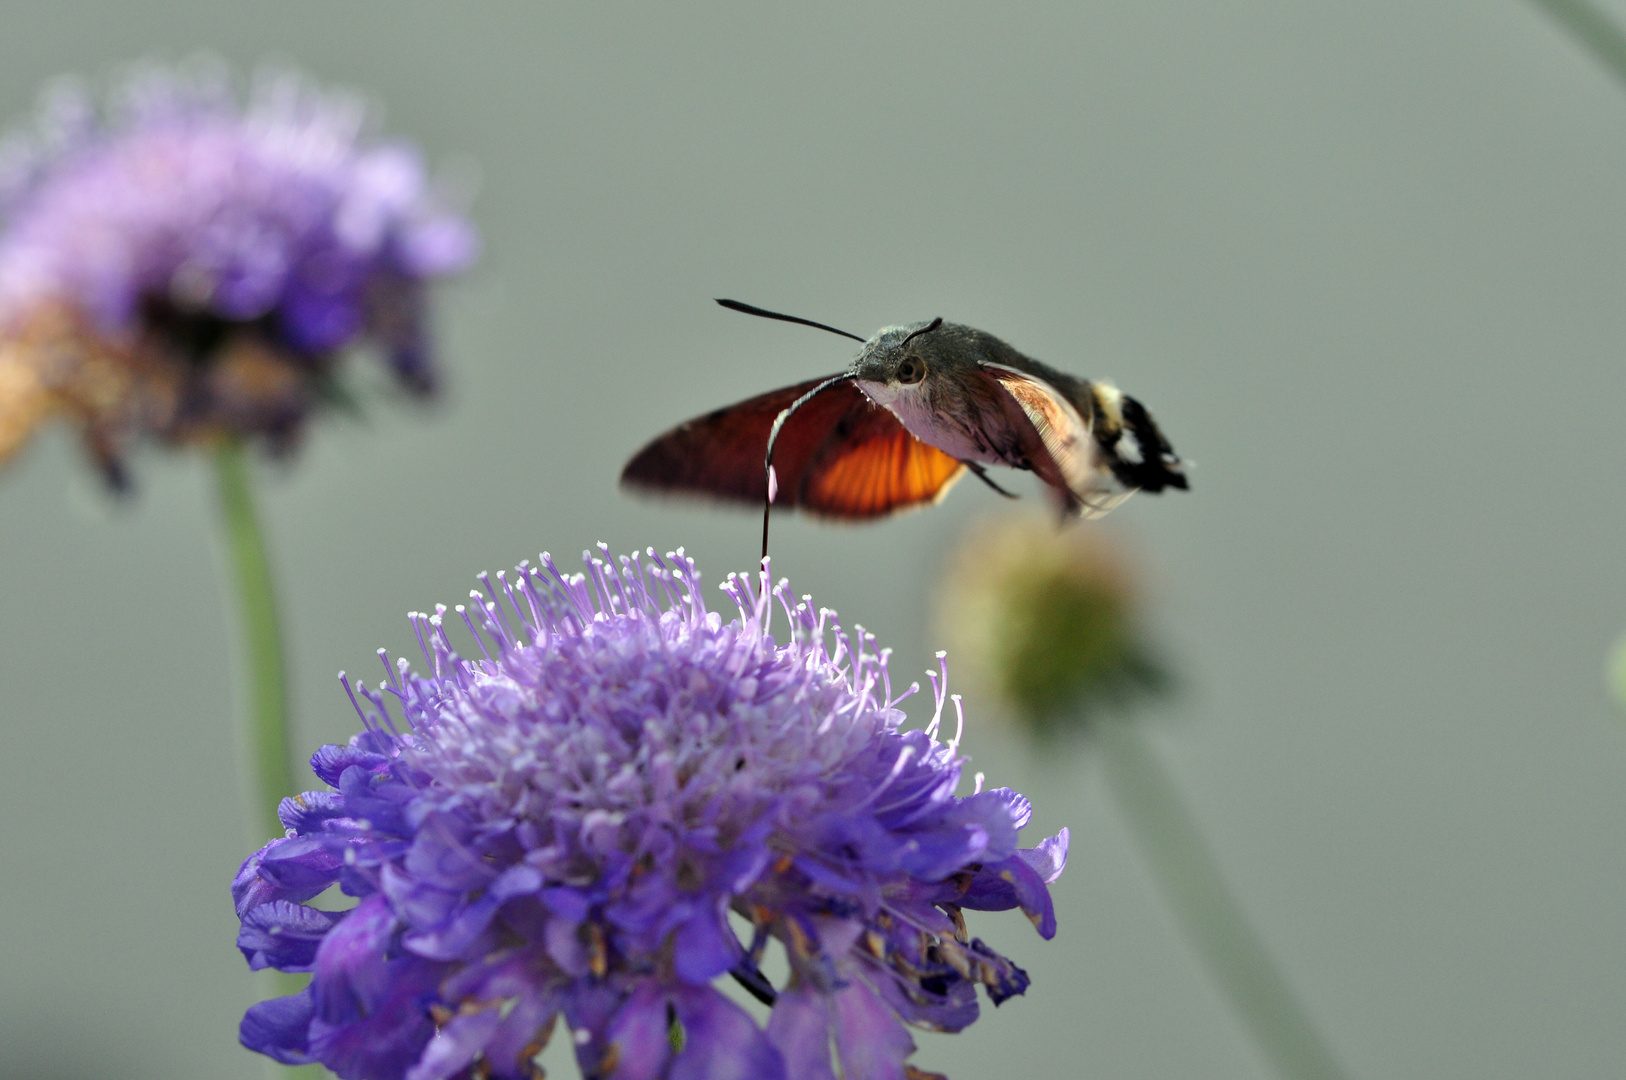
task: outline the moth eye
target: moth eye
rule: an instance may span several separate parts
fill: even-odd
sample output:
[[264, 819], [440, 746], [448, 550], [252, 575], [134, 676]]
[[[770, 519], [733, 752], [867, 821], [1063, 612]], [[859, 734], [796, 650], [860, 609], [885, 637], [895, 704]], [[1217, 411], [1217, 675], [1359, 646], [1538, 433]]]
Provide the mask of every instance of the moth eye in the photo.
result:
[[912, 384], [920, 382], [924, 377], [926, 372], [924, 361], [914, 357], [908, 357], [901, 362], [897, 370], [896, 377], [898, 382], [902, 384]]

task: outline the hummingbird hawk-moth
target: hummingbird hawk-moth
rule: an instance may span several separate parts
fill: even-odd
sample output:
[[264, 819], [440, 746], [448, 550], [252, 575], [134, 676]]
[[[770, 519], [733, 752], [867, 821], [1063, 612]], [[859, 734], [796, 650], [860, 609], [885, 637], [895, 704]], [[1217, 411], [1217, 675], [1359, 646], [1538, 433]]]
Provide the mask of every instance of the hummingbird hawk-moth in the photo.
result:
[[652, 492], [686, 494], [764, 506], [764, 555], [766, 551], [768, 509], [777, 505], [839, 520], [866, 520], [938, 501], [968, 469], [1001, 494], [1014, 498], [989, 477], [982, 466], [996, 463], [1036, 473], [1063, 518], [1104, 514], [1137, 489], [1154, 493], [1188, 486], [1180, 459], [1142, 404], [1107, 383], [1076, 378], [1026, 356], [989, 333], [940, 319], [882, 329], [868, 340], [824, 324], [719, 299], [732, 310], [817, 327], [863, 344], [847, 371], [756, 396], [688, 421], [654, 439], [629, 461], [620, 477], [624, 487]]

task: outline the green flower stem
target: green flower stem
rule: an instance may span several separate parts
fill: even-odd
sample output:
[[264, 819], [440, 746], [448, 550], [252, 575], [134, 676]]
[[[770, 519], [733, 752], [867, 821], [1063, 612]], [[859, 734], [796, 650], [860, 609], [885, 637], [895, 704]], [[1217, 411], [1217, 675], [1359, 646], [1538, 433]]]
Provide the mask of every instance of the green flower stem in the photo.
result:
[[[291, 760], [284, 655], [269, 562], [255, 509], [250, 466], [245, 448], [239, 440], [224, 441], [214, 452], [218, 504], [226, 535], [231, 573], [236, 586], [248, 691], [240, 711], [243, 727], [241, 739], [254, 847], [286, 832], [276, 813], [281, 798], [297, 791]], [[265, 997], [297, 994], [309, 980], [308, 976], [265, 970], [259, 978]], [[265, 1080], [320, 1080], [329, 1073], [319, 1066], [290, 1067], [265, 1059]]]
[[1238, 905], [1227, 892], [1218, 868], [1204, 845], [1196, 821], [1140, 731], [1132, 724], [1107, 722], [1096, 727], [1108, 785], [1143, 852], [1159, 890], [1221, 991], [1253, 1035], [1267, 1060], [1284, 1080], [1343, 1080], [1344, 1074], [1271, 962], [1262, 942], [1254, 935]]
[[1626, 36], [1610, 17], [1587, 0], [1531, 0], [1561, 24], [1606, 67], [1621, 82], [1626, 83]]
[[241, 710], [244, 726], [242, 744], [247, 771], [251, 818], [257, 844], [285, 833], [276, 812], [280, 799], [297, 791], [291, 766], [284, 657], [269, 564], [255, 510], [249, 464], [244, 446], [237, 439], [223, 442], [214, 453], [219, 508], [225, 527], [232, 575], [235, 581], [248, 686], [247, 702]]

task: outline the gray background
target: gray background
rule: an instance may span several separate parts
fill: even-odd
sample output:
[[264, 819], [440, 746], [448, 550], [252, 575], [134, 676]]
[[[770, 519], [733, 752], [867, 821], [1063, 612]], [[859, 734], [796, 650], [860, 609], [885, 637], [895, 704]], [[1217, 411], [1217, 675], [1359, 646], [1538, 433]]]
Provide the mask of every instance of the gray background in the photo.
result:
[[[428, 414], [378, 403], [367, 422], [322, 423], [293, 469], [267, 469], [264, 507], [283, 582], [300, 741], [306, 750], [354, 729], [334, 670], [373, 670], [375, 646], [407, 647], [405, 611], [464, 596], [476, 571], [606, 540], [616, 548], [687, 545], [713, 580], [754, 558], [756, 519], [625, 499], [614, 488], [620, 463], [645, 437], [697, 411], [845, 365], [842, 341], [717, 310], [709, 298], [728, 294], [857, 330], [940, 315], [987, 329], [1055, 365], [1115, 379], [1151, 406], [1196, 468], [1190, 496], [1134, 500], [1109, 523], [1147, 565], [1157, 629], [1184, 675], [1184, 694], [1146, 717], [1242, 901], [1353, 1078], [1626, 1075], [1626, 845], [1622, 845], [1626, 734], [1603, 694], [1601, 659], [1626, 620], [1621, 342], [1626, 339], [1626, 94], [1546, 18], [1526, 4], [1406, 1], [1362, 4], [1146, 2], [1034, 6], [533, 6], [399, 3], [9, 5], [0, 26], [0, 115], [23, 116], [48, 77], [209, 48], [241, 66], [275, 55], [388, 102], [388, 130], [480, 164], [484, 262], [440, 297], [440, 336], [452, 395]], [[257, 989], [235, 952], [227, 883], [249, 846], [236, 784], [230, 648], [207, 473], [196, 460], [143, 456], [138, 499], [110, 508], [64, 432], [52, 431], [0, 477], [0, 1073], [38, 1078], [259, 1076], [234, 1027]], [[1032, 972], [1034, 988], [955, 1038], [923, 1037], [917, 1062], [955, 1075], [1254, 1078], [1266, 1071], [1162, 909], [1084, 751], [1041, 762], [973, 701], [967, 746], [980, 768], [1035, 795], [1038, 830], [1073, 827], [1073, 859], [1056, 892], [1062, 932], [1045, 946], [1017, 916], [985, 916], [980, 929]], [[929, 593], [956, 538], [1000, 501], [969, 483], [936, 510], [861, 530], [781, 520], [777, 568], [897, 648], [899, 672], [920, 671], [936, 644]]]

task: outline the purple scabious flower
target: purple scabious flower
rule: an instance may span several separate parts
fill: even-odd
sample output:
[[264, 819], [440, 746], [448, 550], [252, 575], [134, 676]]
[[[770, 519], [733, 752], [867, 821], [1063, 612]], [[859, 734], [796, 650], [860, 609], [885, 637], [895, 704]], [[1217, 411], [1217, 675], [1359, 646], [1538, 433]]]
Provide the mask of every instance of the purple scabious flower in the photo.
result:
[[[955, 795], [962, 773], [957, 738], [940, 742], [947, 672], [932, 677], [936, 707], [925, 729], [906, 730], [890, 680], [872, 635], [844, 631], [831, 612], [732, 574], [723, 587], [739, 613], [730, 621], [706, 609], [695, 564], [681, 553], [610, 561], [604, 548], [585, 575], [564, 576], [547, 555], [491, 582], [456, 612], [478, 646], [479, 659], [459, 657], [438, 614], [413, 614], [428, 674], [398, 660], [376, 692], [343, 679], [364, 725], [348, 745], [323, 747], [311, 764], [328, 789], [283, 801], [287, 833], [247, 859], [232, 886], [249, 966], [313, 974], [308, 989], [251, 1007], [240, 1026], [243, 1045], [289, 1064], [320, 1062], [347, 1080], [533, 1079], [535, 1059], [562, 1014], [584, 1077], [898, 1080], [926, 1075], [904, 1063], [915, 1047], [904, 1025], [958, 1032], [978, 1016], [977, 986], [996, 1004], [1027, 989], [1026, 973], [967, 931], [963, 910], [1022, 909], [1045, 939], [1056, 931], [1048, 888], [1066, 863], [1067, 830], [1027, 850], [1017, 845], [1031, 806], [1010, 788]], [[712, 984], [727, 973], [772, 1008], [765, 1029]], [[775, 939], [789, 958], [789, 979], [774, 987], [758, 966]], [[306, 904], [335, 883], [358, 903], [343, 912]], [[783, 644], [768, 631], [776, 598], [791, 626]]]
[[126, 79], [101, 111], [84, 91], [65, 86], [46, 96], [37, 131], [12, 136], [0, 154], [0, 387], [0, 456], [21, 444], [36, 420], [52, 412], [65, 413], [81, 426], [94, 459], [116, 484], [129, 443], [146, 436], [174, 446], [226, 437], [257, 437], [274, 451], [291, 448], [310, 409], [337, 393], [332, 371], [342, 349], [364, 341], [381, 348], [396, 379], [410, 392], [427, 395], [436, 384], [425, 327], [425, 283], [467, 266], [477, 250], [472, 226], [437, 201], [415, 148], [371, 136], [368, 109], [356, 99], [321, 90], [294, 73], [266, 75], [241, 104], [223, 71], [197, 66], [188, 72], [149, 68]]

